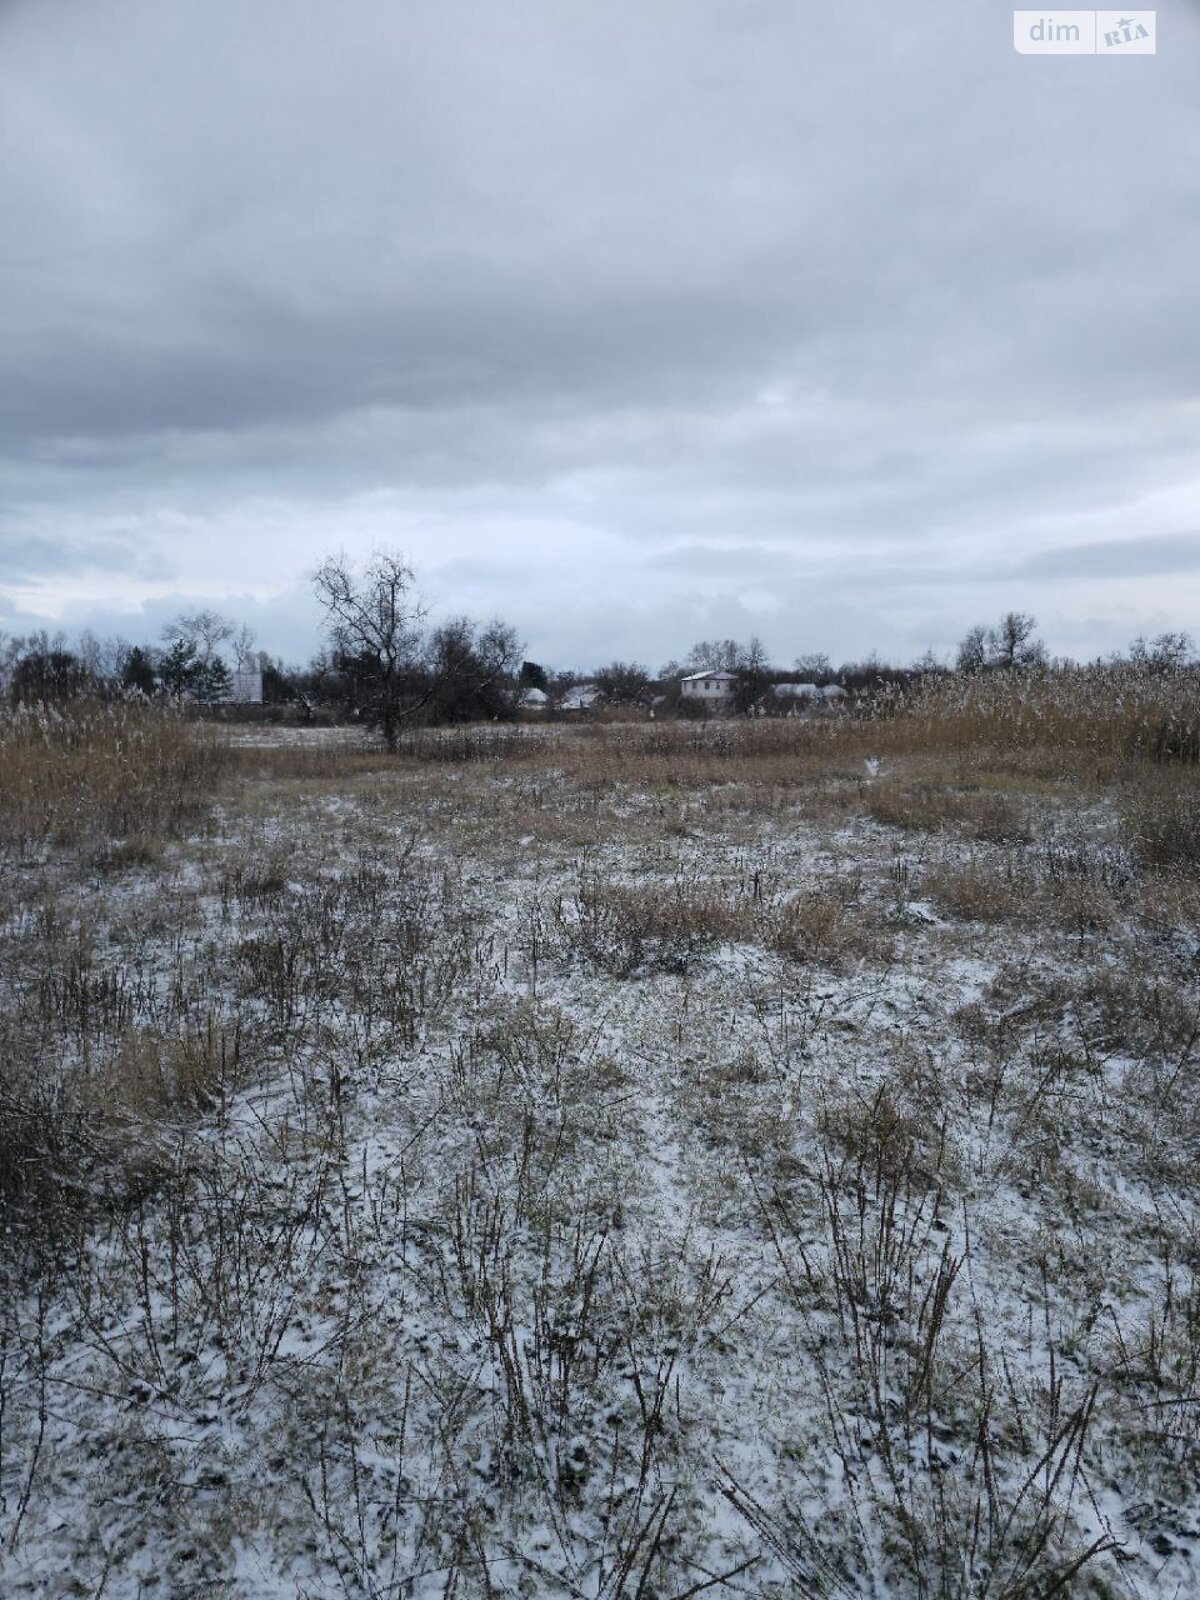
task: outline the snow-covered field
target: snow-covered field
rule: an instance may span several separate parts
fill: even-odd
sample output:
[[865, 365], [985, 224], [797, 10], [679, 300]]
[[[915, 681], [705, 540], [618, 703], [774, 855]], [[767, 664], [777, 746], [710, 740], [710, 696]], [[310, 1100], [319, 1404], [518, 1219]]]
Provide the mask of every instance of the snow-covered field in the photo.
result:
[[114, 869], [69, 851], [4, 859], [0, 924], [5, 1050], [39, 1092], [9, 1121], [0, 1344], [0, 1590], [6, 1596], [695, 1596], [1191, 1596], [1200, 1590], [1200, 892], [1188, 870], [1151, 870], [1137, 857], [1117, 791], [980, 762], [968, 769], [830, 748], [829, 760], [672, 746], [669, 732], [549, 730], [518, 757], [313, 768], [255, 741], [201, 832]]

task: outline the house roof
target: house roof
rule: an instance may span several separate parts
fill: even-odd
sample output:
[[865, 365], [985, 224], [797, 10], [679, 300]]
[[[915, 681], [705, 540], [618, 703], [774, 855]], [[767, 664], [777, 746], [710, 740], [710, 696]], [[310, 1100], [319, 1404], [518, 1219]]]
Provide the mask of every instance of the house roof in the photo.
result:
[[584, 683], [570, 688], [563, 693], [560, 702], [560, 710], [584, 710], [592, 708], [600, 698], [599, 688], [593, 683]]
[[776, 696], [794, 698], [815, 698], [820, 692], [815, 684], [811, 682], [785, 682], [774, 685], [773, 691]]
[[717, 669], [709, 669], [684, 676], [681, 682], [693, 682], [707, 680], [734, 681], [737, 675], [728, 671]]

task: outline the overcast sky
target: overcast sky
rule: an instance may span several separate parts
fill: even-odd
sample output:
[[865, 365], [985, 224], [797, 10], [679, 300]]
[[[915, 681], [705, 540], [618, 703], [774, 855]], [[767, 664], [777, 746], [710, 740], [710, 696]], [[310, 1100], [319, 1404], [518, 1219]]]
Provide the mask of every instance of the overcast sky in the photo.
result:
[[435, 609], [511, 619], [534, 658], [559, 667], [634, 654], [653, 666], [704, 636], [760, 634], [783, 665], [803, 650], [908, 659], [1013, 606], [1035, 612], [1052, 651], [1088, 655], [1167, 628], [1200, 628], [1200, 8], [1186, 0], [1158, 9], [1158, 55], [1123, 59], [1018, 56], [1010, 10], [994, 2], [710, 0], [0, 0], [0, 630], [85, 626], [150, 639], [180, 606], [201, 598], [252, 624], [267, 648], [303, 661], [320, 642], [307, 574], [328, 551], [406, 550]]

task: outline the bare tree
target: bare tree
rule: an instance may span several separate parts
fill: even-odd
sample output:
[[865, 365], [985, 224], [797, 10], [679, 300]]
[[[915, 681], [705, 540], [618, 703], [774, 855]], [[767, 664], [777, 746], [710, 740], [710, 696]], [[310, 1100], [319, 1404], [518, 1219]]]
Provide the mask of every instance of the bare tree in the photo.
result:
[[593, 680], [606, 704], [612, 706], [636, 705], [645, 694], [649, 681], [648, 670], [639, 663], [633, 662], [614, 661], [596, 670]]
[[497, 718], [512, 712], [512, 690], [519, 669], [523, 647], [513, 628], [496, 618], [481, 628], [464, 616], [445, 621], [431, 634], [425, 654], [425, 665], [430, 678], [428, 690], [431, 716], [436, 720], [459, 722]]
[[97, 681], [109, 676], [106, 666], [104, 642], [90, 629], [84, 629], [79, 636], [75, 654], [91, 678]]
[[1133, 663], [1153, 672], [1166, 673], [1179, 670], [1189, 664], [1195, 657], [1195, 646], [1188, 632], [1165, 632], [1149, 641], [1140, 636], [1130, 645], [1129, 656]]
[[236, 626], [231, 636], [231, 644], [238, 669], [246, 671], [260, 670], [261, 666], [256, 649], [256, 641], [254, 631], [245, 623]]
[[956, 668], [960, 673], [972, 674], [980, 672], [988, 665], [988, 628], [984, 625], [978, 624], [971, 627], [958, 646], [956, 656]]
[[832, 666], [828, 654], [813, 651], [796, 656], [792, 668], [803, 677], [815, 681], [832, 676]]
[[696, 643], [689, 652], [686, 664], [690, 672], [717, 670], [738, 671], [743, 650], [735, 639], [719, 640], [703, 640]]
[[772, 667], [766, 646], [758, 636], [752, 636], [747, 645], [738, 649], [735, 669], [739, 678], [735, 689], [735, 705], [740, 712], [748, 712], [760, 701], [770, 686]]
[[1036, 618], [1028, 613], [1008, 612], [1001, 619], [997, 627], [989, 631], [988, 637], [992, 664], [1002, 668], [1028, 667], [1043, 664], [1046, 658], [1045, 645], [1034, 636]]
[[1035, 637], [1036, 618], [1029, 614], [1008, 611], [993, 628], [977, 625], [970, 629], [958, 646], [956, 664], [957, 670], [966, 673], [980, 672], [988, 668], [1009, 669], [1026, 668], [1045, 664], [1047, 651], [1042, 641]]
[[921, 655], [914, 659], [911, 669], [913, 673], [924, 676], [944, 674], [948, 670], [941, 658], [932, 648], [927, 648]]
[[354, 666], [365, 683], [368, 695], [367, 712], [373, 724], [378, 727], [389, 750], [396, 750], [402, 722], [423, 705], [429, 694], [412, 694], [412, 671], [419, 661], [425, 610], [414, 593], [414, 574], [405, 556], [378, 550], [360, 571], [344, 553], [327, 559], [312, 577], [317, 597], [324, 609], [333, 645], [345, 662]]
[[98, 637], [91, 629], [86, 629], [79, 635], [76, 653], [93, 679], [99, 682], [112, 682], [120, 679], [132, 649], [130, 642], [119, 636]]
[[221, 644], [234, 638], [236, 625], [228, 618], [210, 609], [202, 608], [193, 612], [183, 613], [163, 628], [163, 639], [170, 643], [180, 643], [193, 646], [203, 666], [209, 667]]

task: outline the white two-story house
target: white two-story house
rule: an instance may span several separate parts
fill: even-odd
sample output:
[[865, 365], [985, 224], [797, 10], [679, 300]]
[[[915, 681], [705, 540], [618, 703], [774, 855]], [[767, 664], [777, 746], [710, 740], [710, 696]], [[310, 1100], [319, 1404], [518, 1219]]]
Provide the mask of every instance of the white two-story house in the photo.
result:
[[688, 675], [681, 680], [681, 695], [684, 700], [694, 704], [701, 704], [716, 710], [728, 709], [732, 703], [737, 682], [737, 674], [723, 670], [713, 669]]

